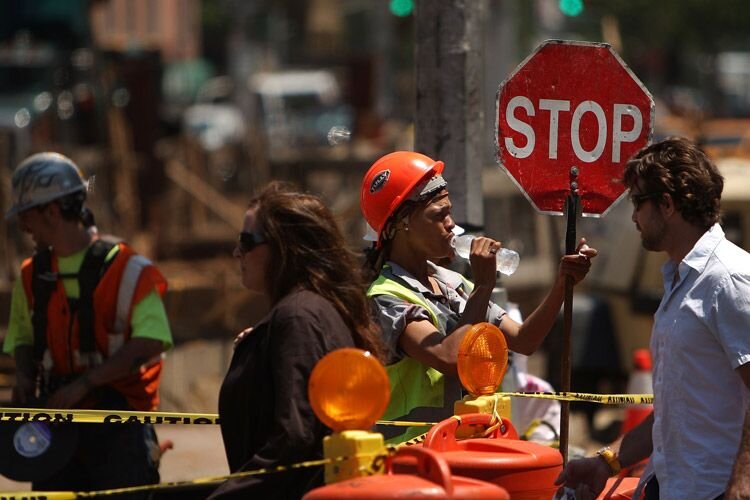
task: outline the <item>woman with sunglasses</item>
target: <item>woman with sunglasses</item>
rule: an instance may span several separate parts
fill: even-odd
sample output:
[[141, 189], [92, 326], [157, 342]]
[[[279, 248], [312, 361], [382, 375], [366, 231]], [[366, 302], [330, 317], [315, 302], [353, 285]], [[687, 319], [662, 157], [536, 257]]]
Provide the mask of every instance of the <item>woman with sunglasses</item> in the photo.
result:
[[[454, 257], [452, 241], [455, 224], [451, 216], [451, 205], [446, 182], [441, 175], [445, 164], [418, 153], [399, 151], [384, 156], [375, 162], [364, 176], [361, 188], [361, 207], [364, 217], [377, 236], [375, 246], [368, 259], [369, 266], [378, 276], [369, 289], [385, 343], [389, 348], [387, 366], [392, 388], [390, 404], [382, 419], [430, 422], [439, 421], [453, 415], [453, 402], [461, 398], [462, 393], [456, 369], [458, 350], [463, 336], [471, 324], [488, 321], [498, 326], [505, 335], [509, 349], [524, 354], [533, 354], [553, 326], [564, 299], [565, 276], [571, 276], [576, 283], [583, 279], [590, 267], [590, 260], [598, 253], [582, 240], [575, 254], [562, 257], [554, 285], [539, 307], [521, 324], [510, 318], [503, 309], [489, 300], [496, 281], [496, 253], [502, 246], [492, 238], [478, 237], [472, 241], [470, 261], [475, 284], [458, 274], [433, 263]], [[424, 428], [413, 427], [406, 429], [381, 429], [390, 442], [400, 442], [424, 432]]]
[[[220, 391], [219, 408], [222, 434], [231, 473], [292, 464], [322, 458], [322, 440], [330, 431], [314, 415], [307, 397], [307, 383], [313, 367], [328, 352], [345, 347], [357, 347], [371, 352], [382, 360], [382, 349], [377, 328], [371, 321], [365, 293], [365, 286], [353, 254], [349, 251], [332, 215], [319, 198], [291, 190], [283, 184], [274, 182], [261, 191], [251, 202], [245, 214], [239, 239], [234, 255], [240, 265], [242, 282], [246, 288], [265, 296], [271, 304], [271, 311], [263, 319], [237, 341], [232, 361]], [[230, 480], [219, 487], [210, 498], [299, 498], [307, 491], [322, 484], [323, 472], [321, 466]]]

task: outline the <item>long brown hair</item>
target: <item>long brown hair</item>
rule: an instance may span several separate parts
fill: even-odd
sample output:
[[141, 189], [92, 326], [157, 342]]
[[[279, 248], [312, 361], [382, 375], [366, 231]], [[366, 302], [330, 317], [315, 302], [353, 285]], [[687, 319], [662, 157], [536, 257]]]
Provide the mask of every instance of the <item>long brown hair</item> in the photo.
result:
[[266, 271], [266, 281], [271, 302], [275, 304], [294, 289], [299, 287], [315, 292], [331, 302], [353, 334], [356, 346], [369, 351], [382, 361], [384, 357], [384, 349], [377, 326], [372, 321], [365, 293], [365, 282], [357, 265], [354, 253], [350, 251], [331, 212], [318, 197], [295, 190], [291, 185], [275, 181], [266, 186], [250, 203], [250, 208], [256, 210], [258, 229], [269, 245], [269, 265]]

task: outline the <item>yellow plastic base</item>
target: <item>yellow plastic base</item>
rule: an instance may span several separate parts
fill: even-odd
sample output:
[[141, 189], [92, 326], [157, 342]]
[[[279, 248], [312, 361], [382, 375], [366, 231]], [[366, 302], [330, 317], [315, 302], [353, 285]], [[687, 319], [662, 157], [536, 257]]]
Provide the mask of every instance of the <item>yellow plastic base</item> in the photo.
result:
[[[494, 408], [499, 416], [511, 419], [511, 400], [509, 396], [489, 395], [475, 397], [468, 395], [461, 400], [455, 401], [454, 406], [454, 415], [460, 415], [474, 413], [483, 413], [492, 414]], [[457, 438], [465, 438], [470, 437], [482, 430], [476, 426], [469, 426], [468, 425], [457, 428], [456, 435]]]
[[357, 477], [383, 473], [383, 463], [373, 469], [373, 459], [380, 454], [385, 454], [383, 434], [357, 430], [350, 430], [332, 434], [324, 438], [323, 442], [324, 458], [348, 457], [343, 460], [338, 460], [325, 465], [325, 482], [328, 484]]

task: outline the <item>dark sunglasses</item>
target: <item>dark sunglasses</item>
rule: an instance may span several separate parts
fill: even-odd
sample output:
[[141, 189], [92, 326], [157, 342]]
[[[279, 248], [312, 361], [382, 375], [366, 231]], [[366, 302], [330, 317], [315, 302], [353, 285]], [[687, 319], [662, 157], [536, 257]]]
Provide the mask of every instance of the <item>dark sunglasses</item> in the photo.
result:
[[262, 236], [257, 234], [243, 231], [244, 232], [240, 232], [238, 242], [238, 248], [241, 253], [245, 254], [251, 251], [256, 247], [267, 242]]
[[640, 207], [645, 201], [662, 197], [664, 193], [662, 192], [651, 192], [653, 193], [632, 194], [632, 193], [628, 196], [635, 209], [639, 209]]

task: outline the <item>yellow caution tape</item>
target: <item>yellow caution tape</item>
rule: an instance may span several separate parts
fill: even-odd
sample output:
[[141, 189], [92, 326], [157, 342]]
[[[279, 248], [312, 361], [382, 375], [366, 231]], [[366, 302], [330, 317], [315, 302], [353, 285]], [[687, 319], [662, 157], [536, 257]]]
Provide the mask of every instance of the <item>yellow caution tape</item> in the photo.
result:
[[16, 408], [0, 408], [0, 422], [31, 422], [70, 423], [139, 423], [162, 424], [219, 424], [219, 418], [217, 414], [182, 413], [102, 410], [82, 410], [78, 409], [72, 410], [48, 409]]
[[[31, 422], [70, 423], [141, 423], [174, 425], [179, 424], [220, 424], [219, 415], [213, 414], [162, 412], [96, 410], [74, 410], [19, 408], [0, 408], [0, 422]], [[653, 394], [617, 394], [605, 395], [571, 392], [500, 392], [498, 396], [505, 396], [588, 402], [604, 404], [653, 404]], [[415, 426], [432, 427], [436, 422], [419, 422], [388, 420], [379, 420], [376, 424], [383, 425], [410, 427]]]
[[[220, 424], [218, 414], [180, 413], [166, 412], [126, 411], [102, 410], [71, 410], [20, 408], [0, 408], [0, 422], [39, 422], [62, 423], [135, 423], [166, 424]], [[435, 422], [416, 422], [383, 420], [376, 423], [393, 426], [420, 426], [429, 427], [434, 426]]]
[[26, 491], [24, 492], [0, 492], [0, 500], [76, 500], [78, 497], [75, 492], [33, 491]]
[[403, 421], [383, 420], [379, 420], [375, 423], [378, 425], [396, 426], [411, 427], [430, 427], [436, 424], [438, 422], [421, 422]]
[[[215, 414], [122, 411], [96, 410], [71, 410], [12, 408], [0, 408], [0, 422], [27, 422], [124, 423], [177, 424], [219, 424], [219, 417]], [[223, 476], [209, 477], [191, 480], [86, 492], [76, 492], [68, 491], [50, 492], [44, 491], [0, 492], [0, 500], [72, 500], [145, 491], [165, 490], [195, 485], [218, 483], [231, 479], [282, 472], [295, 469], [319, 466], [334, 462], [361, 457], [357, 455], [350, 457], [340, 457], [308, 461], [292, 464], [240, 472]], [[589, 402], [604, 404], [653, 404], [653, 394], [619, 394], [605, 395], [570, 392], [504, 392], [497, 395], [505, 396]], [[431, 422], [412, 422], [383, 420], [376, 423], [383, 425], [408, 426], [433, 426]], [[424, 441], [426, 433], [395, 446], [387, 447], [387, 453], [391, 455], [398, 447], [415, 445]], [[377, 462], [381, 463], [387, 455], [376, 455], [370, 469], [374, 470]]]
[[588, 402], [617, 405], [622, 404], [653, 404], [653, 394], [619, 394], [603, 395], [586, 393], [568, 392], [503, 392], [498, 394], [505, 396], [547, 399]]
[[[0, 492], [0, 500], [74, 500], [84, 498], [90, 498], [148, 491], [175, 489], [193, 485], [202, 485], [222, 482], [232, 479], [263, 475], [305, 468], [321, 466], [330, 463], [348, 460], [352, 458], [366, 457], [372, 455], [356, 455], [349, 457], [342, 456], [333, 458], [307, 461], [291, 464], [234, 473], [227, 475], [201, 478], [190, 480], [110, 489], [85, 492], [62, 491], [56, 492], [38, 491], [6, 492]], [[383, 460], [384, 455], [376, 455], [375, 459]]]

